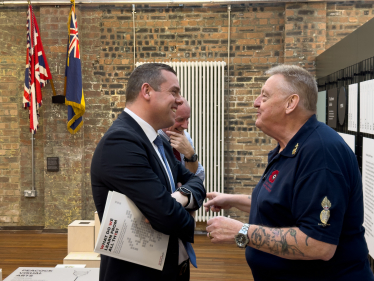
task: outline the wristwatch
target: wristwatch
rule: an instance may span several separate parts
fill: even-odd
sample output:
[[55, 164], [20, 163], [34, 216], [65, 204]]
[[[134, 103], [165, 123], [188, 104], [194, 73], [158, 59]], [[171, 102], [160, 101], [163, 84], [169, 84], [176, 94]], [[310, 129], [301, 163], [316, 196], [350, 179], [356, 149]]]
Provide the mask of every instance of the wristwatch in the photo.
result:
[[240, 231], [238, 233], [235, 237], [235, 241], [238, 247], [243, 248], [245, 248], [249, 242], [250, 240], [248, 236], [248, 230], [250, 226], [250, 224], [244, 224]]
[[179, 191], [180, 193], [188, 198], [188, 201], [186, 205], [187, 207], [190, 203], [191, 191], [186, 188], [182, 186], [180, 187], [175, 191]]
[[195, 153], [194, 153], [191, 158], [188, 158], [184, 157], [184, 161], [187, 162], [196, 162], [198, 159], [198, 155]]

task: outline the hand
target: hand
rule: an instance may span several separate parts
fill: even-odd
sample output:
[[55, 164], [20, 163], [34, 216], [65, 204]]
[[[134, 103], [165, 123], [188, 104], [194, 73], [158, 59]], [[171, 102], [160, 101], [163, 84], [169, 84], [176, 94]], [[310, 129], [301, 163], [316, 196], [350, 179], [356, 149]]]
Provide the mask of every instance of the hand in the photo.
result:
[[220, 217], [215, 217], [209, 220], [208, 220], [206, 229], [207, 233], [207, 237], [210, 238], [212, 243], [220, 243], [231, 244], [235, 243], [235, 237], [243, 226], [243, 223], [239, 221], [225, 217], [219, 216]]
[[179, 153], [183, 154], [186, 158], [191, 158], [192, 156], [195, 152], [193, 148], [186, 137], [184, 133], [180, 134], [172, 131], [167, 131], [166, 133], [169, 135], [170, 139], [170, 143], [172, 147], [176, 149]]
[[211, 193], [207, 193], [206, 197], [210, 200], [205, 203], [204, 202], [205, 211], [208, 212], [210, 208], [213, 212], [218, 212], [222, 210], [220, 209], [229, 209], [232, 207], [229, 203], [229, 199], [231, 198], [231, 195], [229, 194], [220, 193], [216, 192], [209, 192]]
[[184, 207], [187, 205], [188, 201], [188, 197], [184, 195], [183, 195], [178, 191], [176, 191], [170, 195], [179, 203]]

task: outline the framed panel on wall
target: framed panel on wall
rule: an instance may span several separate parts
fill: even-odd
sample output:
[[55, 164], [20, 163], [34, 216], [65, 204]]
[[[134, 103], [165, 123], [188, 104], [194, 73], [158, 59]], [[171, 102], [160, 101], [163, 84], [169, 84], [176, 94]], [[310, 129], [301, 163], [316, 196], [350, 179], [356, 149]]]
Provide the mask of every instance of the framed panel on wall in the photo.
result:
[[337, 88], [334, 88], [327, 91], [328, 101], [328, 120], [327, 125], [335, 129], [337, 125], [337, 95], [338, 93]]
[[374, 255], [374, 191], [374, 183], [372, 175], [374, 174], [374, 139], [363, 138], [362, 155], [362, 181], [363, 185], [364, 207], [364, 217], [365, 237], [368, 247], [370, 256], [373, 257]]
[[318, 91], [317, 107], [316, 116], [318, 121], [325, 123], [326, 123], [326, 91], [320, 91], [319, 93]]
[[366, 80], [368, 81], [361, 82], [360, 85], [360, 132], [364, 133], [373, 134], [374, 134], [374, 122], [373, 113], [374, 115], [373, 109], [374, 103], [373, 105], [374, 99], [373, 97], [374, 93], [374, 80]]
[[348, 86], [348, 130], [350, 131], [357, 132], [357, 127], [358, 119], [357, 121], [358, 113], [358, 84], [356, 83]]

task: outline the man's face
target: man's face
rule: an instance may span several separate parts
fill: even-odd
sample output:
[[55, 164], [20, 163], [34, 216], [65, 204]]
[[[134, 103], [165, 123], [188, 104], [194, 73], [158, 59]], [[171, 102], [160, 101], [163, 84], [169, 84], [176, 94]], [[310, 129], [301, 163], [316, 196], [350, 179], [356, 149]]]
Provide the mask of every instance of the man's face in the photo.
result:
[[282, 93], [280, 85], [283, 83], [287, 83], [284, 78], [282, 74], [277, 74], [270, 77], [266, 82], [262, 88], [261, 93], [256, 99], [254, 103], [254, 107], [257, 108], [257, 113], [256, 126], [268, 135], [273, 136], [273, 132], [282, 124], [283, 118], [287, 104], [287, 100], [288, 94]]
[[184, 103], [180, 106], [178, 106], [178, 108], [176, 112], [175, 124], [167, 129], [168, 131], [172, 131], [181, 134], [183, 134], [183, 131], [187, 129], [188, 127], [190, 116], [190, 107], [185, 103]]
[[149, 94], [151, 98], [152, 106], [152, 111], [157, 129], [159, 129], [172, 126], [176, 117], [176, 113], [178, 106], [182, 105], [183, 102], [180, 95], [179, 96], [180, 88], [179, 83], [176, 75], [171, 72], [162, 69], [162, 74], [165, 80], [159, 87], [158, 91], [152, 88]]

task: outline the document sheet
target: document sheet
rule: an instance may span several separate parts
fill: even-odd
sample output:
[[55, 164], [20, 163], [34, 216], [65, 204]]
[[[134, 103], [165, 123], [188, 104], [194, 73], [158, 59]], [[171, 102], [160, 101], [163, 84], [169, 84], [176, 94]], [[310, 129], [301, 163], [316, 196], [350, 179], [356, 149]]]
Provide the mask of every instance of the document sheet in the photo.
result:
[[124, 195], [116, 192], [109, 192], [103, 217], [101, 224], [97, 242], [95, 246], [95, 252], [159, 270], [163, 269], [169, 238], [170, 237], [153, 229], [150, 224], [145, 222], [145, 217], [131, 200]]

